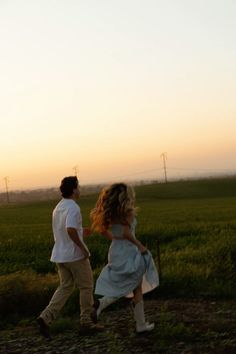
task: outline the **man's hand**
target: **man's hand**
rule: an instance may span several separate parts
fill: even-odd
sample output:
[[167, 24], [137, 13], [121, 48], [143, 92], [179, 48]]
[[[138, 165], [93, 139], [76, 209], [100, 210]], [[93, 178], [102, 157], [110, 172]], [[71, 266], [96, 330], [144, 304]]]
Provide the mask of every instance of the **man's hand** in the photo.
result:
[[86, 249], [83, 249], [82, 251], [84, 255], [84, 259], [89, 258], [90, 254], [89, 253]]
[[105, 229], [100, 232], [101, 234], [101, 235], [105, 236], [108, 240], [112, 241], [113, 238], [114, 240], [113, 234], [108, 230]]
[[86, 227], [84, 228], [83, 229], [83, 237], [89, 237], [91, 234], [91, 229], [87, 227]]
[[82, 242], [81, 241], [79, 237], [76, 229], [74, 228], [67, 228], [67, 230], [68, 234], [71, 239], [81, 250], [84, 255], [85, 258], [88, 258], [90, 254], [85, 244]]

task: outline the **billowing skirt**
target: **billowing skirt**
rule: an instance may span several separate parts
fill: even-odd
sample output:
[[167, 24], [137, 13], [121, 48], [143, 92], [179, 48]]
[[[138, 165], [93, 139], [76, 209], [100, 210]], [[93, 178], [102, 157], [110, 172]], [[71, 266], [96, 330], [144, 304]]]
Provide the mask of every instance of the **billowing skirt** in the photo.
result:
[[96, 282], [95, 290], [95, 294], [111, 297], [133, 297], [133, 290], [137, 288], [142, 283], [142, 290], [143, 294], [152, 290], [159, 285], [159, 279], [157, 270], [150, 251], [142, 255], [136, 246], [128, 241], [121, 241], [113, 241], [110, 247], [108, 257], [108, 263], [102, 270]]

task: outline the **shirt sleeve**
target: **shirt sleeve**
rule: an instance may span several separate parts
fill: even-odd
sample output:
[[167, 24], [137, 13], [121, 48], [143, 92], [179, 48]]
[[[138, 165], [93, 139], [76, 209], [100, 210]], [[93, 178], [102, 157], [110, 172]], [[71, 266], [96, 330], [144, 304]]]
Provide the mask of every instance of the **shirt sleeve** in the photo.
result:
[[74, 208], [69, 210], [66, 219], [66, 228], [74, 228], [78, 230], [79, 228], [79, 226], [82, 221], [82, 220], [79, 208]]

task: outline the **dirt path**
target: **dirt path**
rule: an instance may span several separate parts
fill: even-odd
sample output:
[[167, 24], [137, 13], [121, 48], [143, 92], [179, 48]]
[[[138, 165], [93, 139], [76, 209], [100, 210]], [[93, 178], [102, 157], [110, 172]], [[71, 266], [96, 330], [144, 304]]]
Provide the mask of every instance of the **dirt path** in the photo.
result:
[[55, 329], [52, 341], [48, 342], [39, 336], [36, 325], [18, 327], [13, 330], [0, 331], [0, 354], [56, 354], [61, 353], [66, 354], [89, 353], [128, 353], [163, 353], [167, 354], [184, 353], [204, 354], [208, 353], [221, 354], [236, 354], [236, 301], [215, 301], [174, 299], [168, 300], [158, 299], [145, 301], [147, 318], [151, 321], [155, 321], [156, 325], [155, 330], [147, 335], [136, 335], [134, 331], [134, 321], [129, 305], [125, 303], [118, 309], [114, 308], [102, 314], [101, 321], [105, 326], [105, 331], [91, 336], [80, 336], [75, 321], [73, 327], [67, 330]]

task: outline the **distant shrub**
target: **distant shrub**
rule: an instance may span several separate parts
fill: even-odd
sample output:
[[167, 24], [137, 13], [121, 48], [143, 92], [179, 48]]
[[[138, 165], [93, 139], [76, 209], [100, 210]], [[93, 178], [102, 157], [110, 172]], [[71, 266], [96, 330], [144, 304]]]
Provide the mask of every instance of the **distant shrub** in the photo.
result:
[[13, 313], [15, 318], [19, 320], [20, 318], [34, 315], [36, 316], [46, 305], [58, 283], [57, 276], [53, 275], [40, 276], [32, 272], [17, 272], [6, 276], [0, 276], [0, 314], [3, 321], [8, 319]]

